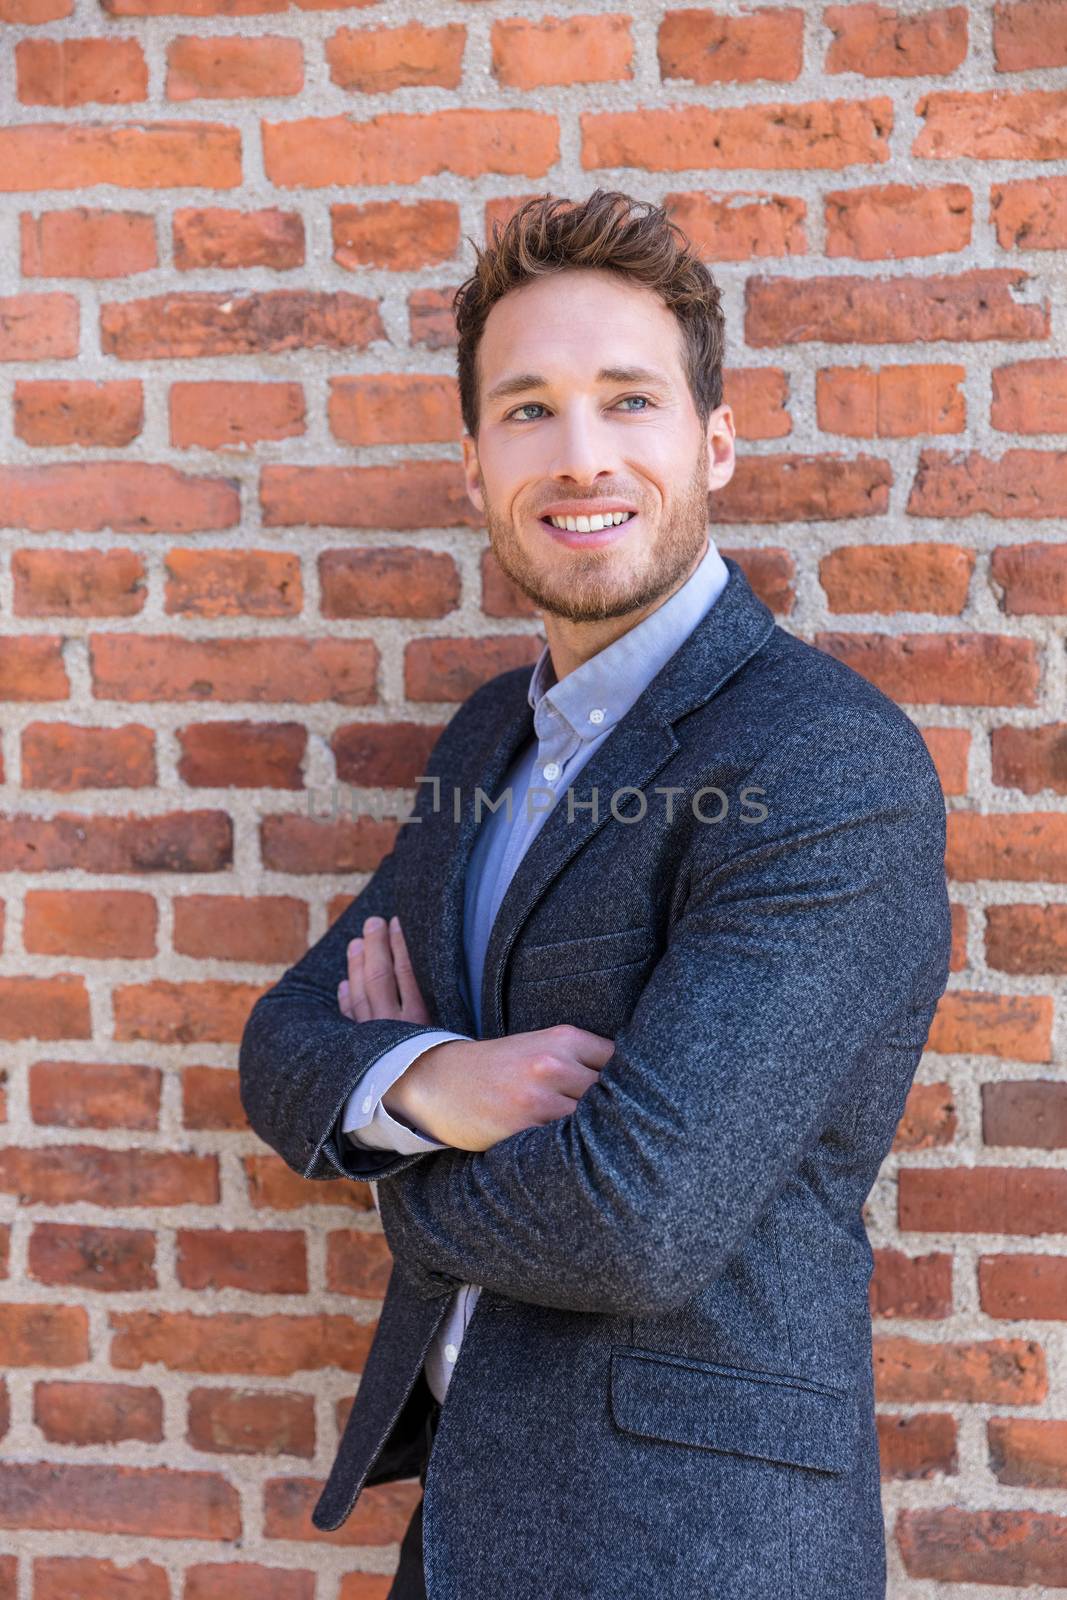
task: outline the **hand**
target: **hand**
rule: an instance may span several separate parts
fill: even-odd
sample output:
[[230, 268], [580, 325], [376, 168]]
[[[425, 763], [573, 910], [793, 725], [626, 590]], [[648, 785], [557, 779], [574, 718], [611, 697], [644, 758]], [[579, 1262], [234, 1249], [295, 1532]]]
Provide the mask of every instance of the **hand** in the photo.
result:
[[368, 917], [363, 924], [363, 936], [350, 941], [347, 952], [349, 976], [338, 985], [338, 1003], [343, 1014], [354, 1022], [385, 1018], [428, 1024], [432, 1021], [417, 982], [399, 920], [395, 915], [388, 924], [380, 917]]

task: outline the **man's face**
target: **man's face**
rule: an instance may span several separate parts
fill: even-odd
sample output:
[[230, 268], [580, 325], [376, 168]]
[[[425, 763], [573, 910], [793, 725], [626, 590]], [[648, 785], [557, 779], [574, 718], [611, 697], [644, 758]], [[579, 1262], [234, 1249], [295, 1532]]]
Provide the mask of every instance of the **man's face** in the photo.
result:
[[[655, 293], [609, 272], [580, 268], [536, 279], [499, 300], [487, 319], [478, 351], [480, 413], [478, 437], [462, 441], [468, 494], [486, 517], [491, 546], [503, 571], [540, 609], [575, 622], [599, 621], [644, 608], [675, 589], [692, 568], [707, 544], [707, 489], [722, 486], [732, 474], [734, 424], [729, 406], [719, 406], [703, 429], [686, 380], [681, 325]], [[607, 513], [632, 513], [620, 524], [585, 533], [554, 528], [548, 519]]]

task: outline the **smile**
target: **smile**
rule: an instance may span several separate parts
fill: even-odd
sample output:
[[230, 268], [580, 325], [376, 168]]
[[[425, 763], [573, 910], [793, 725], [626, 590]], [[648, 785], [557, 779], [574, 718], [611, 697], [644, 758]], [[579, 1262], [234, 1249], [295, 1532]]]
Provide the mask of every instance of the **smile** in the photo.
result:
[[637, 513], [629, 512], [610, 512], [588, 516], [550, 516], [542, 519], [561, 531], [585, 533], [600, 531], [607, 527], [618, 526], [630, 520]]

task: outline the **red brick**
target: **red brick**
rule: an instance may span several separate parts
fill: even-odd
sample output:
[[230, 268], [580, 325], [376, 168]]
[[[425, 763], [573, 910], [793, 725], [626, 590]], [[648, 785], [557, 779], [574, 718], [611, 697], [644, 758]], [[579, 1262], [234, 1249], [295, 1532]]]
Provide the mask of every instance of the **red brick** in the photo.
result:
[[161, 1091], [161, 1074], [158, 1068], [126, 1064], [107, 1064], [61, 1061], [38, 1061], [31, 1064], [29, 1082], [30, 1111], [34, 1122], [46, 1125], [71, 1127], [124, 1128], [151, 1131], [158, 1127]]
[[326, 1287], [331, 1292], [371, 1299], [383, 1298], [387, 1288], [392, 1266], [392, 1256], [383, 1234], [357, 1230], [333, 1230], [326, 1237]]
[[996, 184], [990, 188], [990, 220], [995, 224], [998, 242], [1003, 248], [1060, 249], [1067, 247], [1067, 177], [1041, 176]]
[[978, 1263], [979, 1304], [986, 1314], [1002, 1320], [1067, 1320], [1067, 1262], [1059, 1255], [1013, 1253], [1005, 1255], [980, 1257]]
[[958, 1471], [957, 1424], [951, 1416], [941, 1413], [924, 1413], [912, 1415], [882, 1414], [877, 1416], [881, 1477], [885, 1480], [924, 1480], [939, 1474], [955, 1475]]
[[905, 1404], [951, 1401], [963, 1403], [1035, 1404], [1044, 1398], [1049, 1387], [1044, 1352], [1038, 1344], [1021, 1339], [926, 1341], [898, 1335], [875, 1338], [873, 1356], [876, 1395], [880, 1402]]
[[171, 359], [232, 355], [279, 353], [296, 349], [362, 349], [385, 334], [376, 300], [345, 292], [329, 293], [295, 289], [247, 293], [191, 292], [106, 304], [101, 309], [101, 345], [104, 353], [126, 360]]
[[104, 873], [177, 871], [182, 873], [219, 871], [233, 863], [232, 820], [223, 810], [174, 811], [146, 816], [130, 813], [114, 816], [62, 812], [46, 817], [6, 813], [0, 819], [0, 871], [13, 872], [71, 870]]
[[376, 701], [377, 648], [370, 640], [321, 638], [305, 640], [288, 636], [187, 640], [165, 635], [159, 637], [103, 634], [89, 640], [94, 694], [98, 699], [147, 702], [227, 701], [312, 703], [326, 701], [347, 705], [368, 705]]
[[136, 1535], [142, 1538], [236, 1540], [241, 1534], [240, 1503], [236, 1488], [214, 1473], [93, 1464], [10, 1462], [0, 1465], [0, 1526], [42, 1531], [64, 1530]]
[[295, 813], [263, 818], [260, 828], [262, 862], [266, 869], [295, 874], [373, 872], [394, 843], [397, 829], [391, 822], [369, 815], [324, 822]]
[[968, 15], [966, 6], [951, 6], [916, 15], [875, 2], [828, 6], [823, 12], [823, 23], [835, 34], [827, 53], [825, 69], [829, 73], [858, 72], [870, 77], [936, 76], [951, 73], [966, 60], [968, 44]]
[[825, 255], [866, 260], [880, 260], [932, 255], [962, 250], [970, 243], [972, 231], [972, 195], [965, 184], [951, 184], [932, 189], [902, 183], [828, 192], [824, 197], [826, 229]]
[[91, 1038], [92, 1030], [88, 993], [81, 975], [68, 974], [48, 977], [0, 977], [0, 1039], [12, 1041], [23, 1039], [59, 1040]]
[[433, 28], [411, 23], [397, 28], [339, 29], [325, 41], [325, 52], [331, 80], [342, 88], [368, 94], [389, 93], [403, 87], [433, 86], [454, 89], [460, 86], [466, 30], [460, 23]]
[[0, 468], [0, 486], [6, 523], [32, 532], [109, 530], [121, 533], [180, 533], [221, 530], [235, 526], [241, 517], [238, 485], [225, 478], [189, 475], [170, 467], [129, 460]]
[[1042, 1488], [1067, 1488], [1067, 1421], [1055, 1419], [1038, 1419], [1014, 1417], [989, 1418], [987, 1426], [991, 1469], [999, 1482], [1011, 1485]]
[[287, 552], [238, 548], [213, 550], [171, 549], [164, 560], [166, 580], [164, 610], [169, 614], [213, 618], [231, 616], [298, 616], [304, 601], [299, 556]]
[[412, 203], [392, 201], [371, 201], [360, 204], [337, 204], [330, 207], [334, 260], [346, 270], [359, 271], [368, 266], [397, 271], [416, 270], [449, 260], [454, 256], [459, 242], [459, 208], [451, 201], [424, 200]]
[[194, 1130], [241, 1131], [247, 1127], [247, 1121], [240, 1098], [237, 1072], [233, 1069], [191, 1066], [182, 1071], [183, 1126]]
[[21, 752], [23, 787], [66, 792], [82, 788], [140, 788], [154, 786], [157, 781], [154, 732], [147, 727], [135, 724], [112, 728], [88, 728], [62, 723], [30, 723], [23, 729]]
[[[315, 1600], [315, 1573], [307, 1570], [274, 1568], [243, 1562], [200, 1564], [186, 1568], [183, 1600], [263, 1600], [267, 1595], [272, 1600]], [[377, 1592], [367, 1588], [364, 1600], [381, 1600]], [[381, 1583], [391, 1581], [369, 1578], [364, 1574], [357, 1574], [357, 1580]], [[365, 4], [368, 0], [355, 0]]]
[[785, 521], [815, 521], [878, 515], [887, 511], [892, 472], [889, 462], [865, 455], [849, 459], [836, 455], [762, 454], [739, 457], [730, 483], [709, 495], [709, 520], [713, 523], [779, 523]]
[[117, 104], [144, 101], [148, 93], [147, 67], [140, 43], [131, 38], [65, 38], [61, 39], [21, 39], [15, 46], [17, 97], [22, 104], [68, 108], [93, 103]]
[[58, 890], [28, 890], [25, 901], [23, 935], [26, 952], [45, 955], [72, 955], [95, 959], [146, 959], [156, 954], [157, 907], [153, 895], [131, 891], [62, 889]]
[[383, 374], [329, 378], [328, 414], [331, 431], [340, 441], [357, 445], [390, 444], [454, 443], [463, 433], [457, 385], [451, 376], [427, 374]]
[[118, 985], [113, 989], [114, 1036], [117, 1041], [146, 1041], [169, 1045], [197, 1043], [238, 1044], [250, 1011], [266, 987], [247, 983], [212, 981], [181, 983], [161, 979], [152, 982]]
[[176, 1238], [176, 1266], [178, 1283], [191, 1291], [238, 1289], [247, 1293], [288, 1294], [306, 1294], [308, 1287], [305, 1237], [304, 1232], [198, 1229], [179, 1229]]
[[140, 121], [110, 124], [29, 123], [0, 129], [0, 192], [29, 192], [91, 188], [102, 184], [139, 189], [188, 188], [234, 188], [242, 182], [240, 131], [235, 127], [185, 120], [155, 123]]
[[930, 1032], [927, 1048], [934, 1052], [986, 1054], [1021, 1061], [1044, 1062], [1051, 1058], [1051, 1031], [1054, 1006], [1050, 997], [1038, 995], [1000, 995], [987, 992], [952, 989], [941, 997]]
[[351, 1517], [336, 1531], [324, 1534], [311, 1523], [311, 1512], [322, 1489], [321, 1479], [288, 1477], [266, 1480], [264, 1487], [264, 1530], [266, 1538], [305, 1541], [311, 1539], [342, 1547], [376, 1546], [401, 1540], [418, 1501], [418, 1485], [402, 1481], [373, 1487], [362, 1495]]
[[[0, 1305], [0, 1359], [5, 1367], [27, 1366], [72, 1367], [89, 1360], [88, 1317], [85, 1307], [56, 1304], [16, 1304], [8, 1302]], [[0, 1526], [5, 1526], [3, 1489], [0, 1485]]]
[[298, 94], [304, 86], [303, 50], [300, 41], [296, 38], [217, 36], [203, 38], [183, 36], [171, 40], [167, 47], [166, 99], [179, 102], [199, 98], [231, 99], [286, 96]]
[[957, 1125], [956, 1107], [950, 1086], [946, 1083], [916, 1084], [910, 1089], [903, 1114], [893, 1142], [893, 1149], [898, 1151], [927, 1149], [949, 1145], [954, 1141]]
[[303, 386], [298, 382], [257, 383], [206, 381], [172, 384], [170, 390], [170, 422], [171, 442], [178, 448], [202, 447], [206, 449], [247, 448], [261, 441], [292, 437], [304, 434], [306, 424]]
[[976, 556], [974, 549], [931, 542], [911, 541], [892, 545], [842, 545], [820, 559], [818, 570], [831, 612], [857, 613], [872, 612], [890, 614], [901, 611], [960, 616], [967, 602]]
[[147, 583], [144, 557], [131, 550], [55, 550], [24, 548], [12, 554], [13, 610], [17, 616], [59, 616], [82, 617], [129, 616], [138, 614], [145, 604]]
[[[187, 1437], [192, 1448], [211, 1453], [236, 1455], [313, 1457], [315, 1448], [314, 1396], [269, 1391], [240, 1391], [216, 1388], [200, 1388], [189, 1392]], [[274, 1600], [280, 1592], [271, 1579], [269, 1588], [256, 1590], [241, 1586], [236, 1594], [248, 1593], [249, 1600], [258, 1600], [266, 1593]], [[202, 1588], [201, 1592], [218, 1596], [218, 1600], [233, 1600], [235, 1590], [227, 1585], [224, 1595], [222, 1588]], [[190, 1587], [187, 1583], [184, 1600], [189, 1600]], [[311, 1574], [293, 1574], [305, 1581]], [[304, 1591], [310, 1598], [314, 1591], [305, 1587]]]
[[410, 342], [414, 346], [421, 346], [432, 350], [452, 348], [457, 344], [457, 333], [452, 305], [456, 287], [446, 287], [414, 290], [408, 297]]
[[[185, 15], [199, 17], [224, 17], [254, 15], [275, 12], [284, 12], [289, 8], [290, 0], [101, 0], [103, 11], [112, 16], [156, 16]], [[331, 0], [328, 9], [348, 10], [361, 8], [377, 2], [375, 0]], [[291, 0], [297, 10], [315, 12], [324, 9], [323, 0]]]
[[971, 742], [971, 733], [968, 729], [926, 726], [920, 729], [937, 769], [939, 780], [946, 795], [967, 794], [969, 785], [968, 765]]
[[647, 171], [676, 171], [721, 168], [831, 170], [889, 160], [888, 140], [893, 124], [893, 103], [887, 96], [871, 100], [829, 100], [718, 107], [696, 104], [618, 112], [581, 112], [583, 169], [626, 167]]
[[19, 380], [14, 387], [14, 431], [17, 437], [34, 446], [69, 446], [121, 447], [129, 444], [140, 434], [144, 421], [142, 383], [139, 379], [105, 381], [81, 380]]
[[444, 724], [405, 721], [390, 723], [352, 723], [339, 726], [330, 737], [330, 746], [335, 762], [338, 780], [351, 785], [374, 788], [414, 787], [417, 777], [426, 773], [426, 765], [434, 745], [444, 729]]
[[783, 371], [772, 367], [728, 369], [724, 372], [724, 403], [729, 404], [733, 412], [737, 437], [744, 439], [780, 438], [792, 432], [792, 420], [787, 409], [790, 382]]
[[621, 12], [592, 15], [502, 18], [493, 22], [491, 30], [492, 73], [503, 86], [526, 91], [546, 86], [629, 80], [633, 79], [633, 45], [630, 18]]
[[39, 1556], [34, 1559], [34, 1600], [94, 1600], [170, 1600], [171, 1590], [166, 1570], [148, 1559], [131, 1562], [92, 1558]]
[[1017, 789], [1027, 794], [1034, 794], [1046, 789], [1059, 793], [1067, 793], [1067, 723], [1060, 722], [1025, 729], [1006, 725], [991, 729], [992, 776], [996, 784]]
[[37, 635], [18, 636], [12, 635], [0, 639], [0, 701], [24, 701], [67, 700], [70, 687], [62, 656], [62, 639], [53, 636]]
[[[13, 295], [0, 298], [0, 362], [46, 361], [77, 356], [79, 351], [79, 305], [72, 295], [54, 292], [50, 293]], [[0, 162], [3, 156], [3, 129], [0, 127]]]
[[[174, 898], [174, 952], [197, 959], [215, 959], [285, 966], [297, 960], [308, 948], [308, 908], [306, 902], [290, 896], [275, 895], [246, 896], [228, 894], [222, 895], [187, 895]], [[225, 1075], [213, 1069], [203, 1069], [213, 1081]]]
[[931, 1510], [901, 1510], [895, 1525], [896, 1540], [908, 1576], [951, 1582], [1022, 1585], [1049, 1583], [1061, 1588], [1067, 1578], [1067, 1517], [1027, 1510], [968, 1510], [946, 1507]]
[[987, 963], [996, 970], [1022, 974], [1067, 974], [1067, 906], [1058, 904], [1042, 905], [990, 905], [986, 910], [985, 949]]
[[322, 616], [329, 618], [392, 617], [436, 618], [445, 616], [457, 608], [460, 598], [460, 577], [453, 557], [447, 553], [406, 546], [386, 548], [350, 548], [322, 552], [319, 557]]
[[949, 876], [960, 881], [973, 881], [979, 879], [1042, 882], [1067, 882], [1067, 818], [1061, 813], [1014, 813], [995, 816], [956, 812], [949, 815], [946, 860]]
[[[74, 1446], [110, 1445], [130, 1440], [159, 1444], [163, 1442], [163, 1417], [162, 1398], [157, 1390], [141, 1386], [107, 1383], [80, 1383], [54, 1381], [36, 1383], [34, 1390], [34, 1422], [46, 1439], [53, 1443]], [[103, 1596], [103, 1588], [67, 1590], [67, 1600], [71, 1594]], [[40, 1562], [35, 1562], [36, 1594], [41, 1595]], [[132, 1593], [139, 1596], [144, 1591], [138, 1574], [133, 1581]], [[121, 1592], [124, 1599], [132, 1590], [123, 1584]]]
[[1033, 543], [995, 547], [990, 556], [990, 576], [997, 592], [1001, 610], [1008, 614], [1067, 615], [1067, 544]]
[[951, 907], [952, 936], [950, 962], [950, 971], [955, 972], [963, 970], [967, 964], [966, 952], [967, 934], [967, 908], [960, 904], [954, 902]]
[[248, 1186], [248, 1199], [253, 1209], [290, 1211], [321, 1205], [342, 1207], [347, 1210], [370, 1212], [373, 1207], [368, 1184], [337, 1180], [306, 1180], [298, 1176], [277, 1156], [270, 1153], [261, 1156], [248, 1156], [241, 1159]]
[[17, 1196], [22, 1204], [68, 1205], [83, 1202], [112, 1209], [189, 1205], [217, 1205], [220, 1199], [218, 1159], [215, 1155], [195, 1155], [134, 1149], [120, 1150], [91, 1145], [66, 1144], [52, 1148], [0, 1148], [0, 1190]]
[[305, 234], [303, 218], [300, 213], [271, 208], [248, 212], [195, 207], [177, 209], [172, 216], [174, 268], [180, 272], [202, 268], [239, 268], [259, 266], [274, 270], [286, 270], [305, 265]]
[[[22, 25], [36, 25], [70, 16], [73, 10], [73, 0], [0, 0], [0, 22]], [[9, 1600], [5, 1593], [4, 1600]]]
[[937, 91], [922, 96], [915, 106], [916, 115], [925, 121], [911, 147], [911, 155], [928, 159], [1004, 160], [1009, 161], [1061, 161], [1067, 158], [1067, 89], [1030, 90], [1013, 94], [997, 89], [982, 91]]
[[839, 275], [809, 279], [753, 277], [746, 280], [745, 340], [755, 348], [811, 341], [831, 343], [920, 343], [939, 340], [1035, 339], [1049, 336], [1049, 300], [1030, 304], [1015, 299], [1029, 284], [1029, 276], [1023, 269], [975, 269], [955, 274], [933, 274], [923, 277], [874, 278]]
[[483, 518], [467, 497], [461, 465], [456, 461], [413, 460], [390, 465], [358, 467], [264, 465], [259, 486], [264, 526], [296, 526], [305, 525], [408, 530], [455, 526], [482, 527]]
[[818, 425], [824, 431], [857, 438], [912, 437], [924, 434], [947, 434], [963, 432], [966, 422], [966, 404], [959, 387], [965, 376], [965, 367], [955, 364], [914, 364], [876, 368], [825, 368], [816, 373], [816, 406]]
[[[707, 191], [695, 193], [678, 192], [665, 195], [663, 203], [674, 221], [681, 227], [699, 254], [710, 263], [727, 260], [742, 261], [769, 256], [805, 255], [808, 247], [805, 225], [807, 206], [802, 198], [757, 191], [744, 190], [725, 193]], [[752, 369], [754, 374], [768, 369]]]
[[949, 1253], [939, 1252], [913, 1257], [900, 1250], [882, 1248], [874, 1251], [875, 1266], [870, 1285], [870, 1310], [872, 1317], [895, 1317], [936, 1320], [950, 1316], [953, 1308], [952, 1272], [954, 1259]]
[[[982, 1138], [987, 1145], [1055, 1149], [1067, 1149], [1067, 1081], [1033, 1079], [1027, 1080], [989, 1082], [982, 1084]], [[1067, 906], [1032, 909], [1059, 910], [1061, 927], [1067, 930]], [[1008, 909], [992, 907], [988, 910]]]
[[976, 1168], [903, 1168], [898, 1175], [899, 1226], [904, 1229], [1034, 1236], [1067, 1231], [1067, 1170], [989, 1166]]
[[268, 181], [278, 186], [311, 188], [339, 185], [411, 184], [446, 171], [461, 177], [480, 178], [490, 173], [543, 177], [559, 158], [559, 131], [556, 116], [523, 109], [479, 109], [451, 108], [424, 114], [388, 113], [364, 122], [344, 115], [262, 124], [264, 167]]
[[70, 211], [50, 211], [39, 215], [23, 214], [20, 218], [21, 269], [24, 276], [102, 278], [123, 277], [155, 268], [158, 264], [154, 218], [147, 214], [78, 208]]
[[534, 664], [541, 647], [540, 641], [531, 634], [480, 638], [424, 638], [411, 641], [404, 648], [404, 693], [410, 701], [462, 702], [468, 698], [479, 685], [502, 672], [521, 666]]
[[117, 1370], [160, 1364], [170, 1371], [256, 1376], [290, 1376], [298, 1372], [333, 1368], [358, 1373], [363, 1370], [375, 1325], [331, 1312], [306, 1315], [277, 1314], [258, 1317], [242, 1312], [217, 1312], [205, 1316], [183, 1311], [133, 1311], [109, 1313], [113, 1336], [110, 1353], [111, 1366]]
[[990, 413], [991, 426], [999, 430], [1016, 434], [1067, 433], [1067, 358], [1040, 358], [1012, 363], [994, 369], [992, 373], [992, 403]]
[[998, 461], [973, 452], [957, 455], [930, 449], [922, 450], [906, 508], [909, 515], [946, 518], [985, 515], [1002, 518], [1038, 518], [1067, 516], [1067, 452], [1026, 449], [1006, 450]]
[[1040, 673], [1039, 658], [1034, 640], [980, 633], [952, 634], [945, 633], [886, 635], [851, 632], [817, 632], [812, 642], [862, 674], [893, 698], [908, 703], [1036, 706]]
[[153, 1289], [157, 1287], [155, 1268], [155, 1238], [152, 1231], [40, 1222], [35, 1228], [29, 1243], [28, 1274], [32, 1280], [48, 1285], [95, 1291], [121, 1292]]
[[304, 785], [302, 762], [307, 744], [307, 729], [302, 723], [213, 722], [185, 725], [177, 734], [181, 752], [178, 768], [180, 780], [192, 787], [216, 787], [301, 789]]
[[1007, 72], [1034, 69], [1046, 70], [1067, 64], [1067, 13], [1061, 0], [1003, 0], [993, 8], [993, 49], [997, 72]]
[[481, 553], [480, 562], [482, 585], [481, 607], [484, 614], [494, 617], [534, 617], [538, 614], [532, 601], [502, 570], [491, 548], [488, 544]]

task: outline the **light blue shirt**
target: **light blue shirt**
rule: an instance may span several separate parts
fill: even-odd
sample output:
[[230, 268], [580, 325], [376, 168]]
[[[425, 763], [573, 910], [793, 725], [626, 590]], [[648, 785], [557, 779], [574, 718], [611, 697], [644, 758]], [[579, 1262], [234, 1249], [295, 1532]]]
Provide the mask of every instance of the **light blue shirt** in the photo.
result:
[[[522, 858], [552, 808], [596, 750], [719, 597], [728, 580], [728, 571], [710, 535], [706, 551], [691, 575], [669, 598], [624, 634], [558, 681], [546, 643], [532, 669], [528, 698], [534, 713], [535, 735], [519, 753], [505, 777], [501, 793], [511, 789], [511, 820], [504, 804], [496, 811], [484, 810], [467, 869], [463, 933], [467, 998], [480, 1038], [482, 974], [489, 935], [501, 901]], [[423, 1033], [393, 1048], [375, 1062], [346, 1103], [341, 1130], [361, 1147], [409, 1153], [431, 1151], [447, 1147], [391, 1116], [381, 1098], [417, 1057], [438, 1043], [471, 1037], [442, 1030]], [[455, 1294], [425, 1360], [426, 1378], [435, 1397], [442, 1402], [480, 1288], [465, 1284]], [[370, 1186], [377, 1207], [376, 1184]]]

